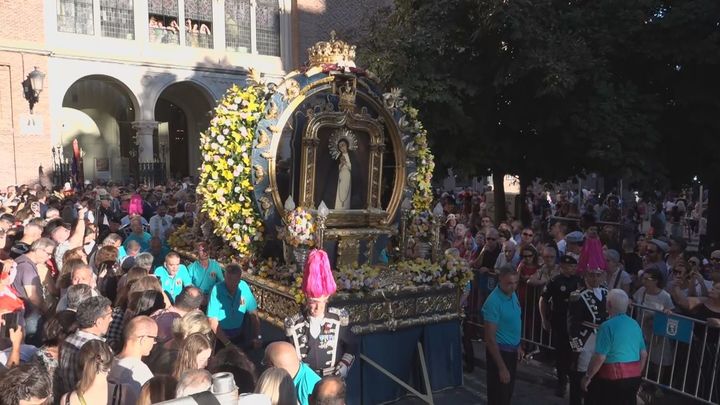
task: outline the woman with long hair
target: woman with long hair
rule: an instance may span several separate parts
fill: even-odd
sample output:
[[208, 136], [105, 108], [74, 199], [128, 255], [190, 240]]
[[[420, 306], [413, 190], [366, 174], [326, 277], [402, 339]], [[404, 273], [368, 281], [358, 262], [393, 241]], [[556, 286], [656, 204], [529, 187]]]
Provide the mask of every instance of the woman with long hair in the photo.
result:
[[272, 405], [296, 405], [298, 402], [293, 380], [287, 371], [281, 368], [276, 367], [272, 367], [265, 370], [261, 375], [256, 386], [255, 393], [265, 394], [270, 400]]
[[188, 336], [180, 347], [173, 372], [173, 376], [178, 380], [184, 371], [194, 369], [204, 369], [207, 365], [209, 359], [212, 353], [212, 343], [208, 337], [203, 334], [196, 333]]
[[171, 344], [173, 346], [179, 348], [188, 336], [197, 333], [203, 334], [211, 340], [214, 340], [212, 329], [207, 316], [199, 310], [194, 310], [185, 314], [182, 318], [178, 319], [173, 322], [173, 332], [174, 338]]
[[177, 385], [177, 381], [174, 377], [166, 375], [156, 375], [146, 382], [142, 387], [139, 398], [136, 405], [149, 405], [173, 399], [175, 398], [176, 389]]
[[142, 292], [136, 292], [131, 294], [128, 309], [129, 316], [125, 315], [126, 322], [137, 316], [149, 316], [161, 309], [165, 308], [164, 294], [155, 290], [147, 290]]
[[108, 376], [114, 357], [110, 346], [101, 340], [91, 340], [84, 344], [78, 354], [76, 367], [80, 377], [75, 390], [62, 396], [60, 403], [64, 405], [92, 405], [97, 404], [120, 405], [129, 405], [135, 402], [128, 390], [124, 386], [108, 381]]
[[154, 375], [165, 374], [173, 374], [180, 349], [188, 336], [196, 333], [205, 335], [211, 343], [211, 347], [214, 347], [215, 338], [208, 320], [207, 316], [199, 310], [194, 310], [189, 312], [182, 317], [173, 321], [173, 338], [155, 346], [148, 359], [147, 363]]
[[127, 309], [130, 288], [134, 282], [144, 277], [149, 275], [148, 271], [144, 268], [139, 266], [134, 266], [128, 270], [128, 271], [120, 281], [119, 280], [118, 290], [114, 306], [123, 308], [123, 310]]
[[43, 336], [42, 345], [35, 354], [32, 361], [42, 366], [44, 371], [50, 378], [53, 383], [53, 398], [59, 398], [60, 394], [57, 390], [60, 386], [60, 375], [55, 372], [59, 364], [59, 347], [66, 337], [74, 333], [77, 329], [76, 317], [74, 311], [62, 311], [56, 314], [46, 321], [43, 326]]

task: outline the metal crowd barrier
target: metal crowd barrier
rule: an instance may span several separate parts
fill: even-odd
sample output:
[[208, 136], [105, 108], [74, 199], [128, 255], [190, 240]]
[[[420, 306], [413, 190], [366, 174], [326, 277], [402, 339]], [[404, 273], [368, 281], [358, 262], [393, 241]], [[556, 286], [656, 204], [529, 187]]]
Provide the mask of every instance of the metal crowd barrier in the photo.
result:
[[[640, 396], [646, 396], [646, 403], [651, 403], [656, 390], [673, 392], [696, 400], [706, 404], [720, 404], [720, 342], [720, 328], [709, 326], [704, 322], [677, 313], [668, 313], [645, 306], [632, 304], [628, 314], [636, 319], [643, 332], [648, 353], [648, 362], [643, 374], [644, 383]], [[523, 295], [519, 294], [523, 314], [522, 341], [525, 342], [526, 352], [531, 353], [533, 349], [553, 349], [552, 334], [542, 329], [542, 323], [538, 310], [538, 303], [543, 288], [528, 285]], [[482, 324], [472, 323], [481, 328]]]

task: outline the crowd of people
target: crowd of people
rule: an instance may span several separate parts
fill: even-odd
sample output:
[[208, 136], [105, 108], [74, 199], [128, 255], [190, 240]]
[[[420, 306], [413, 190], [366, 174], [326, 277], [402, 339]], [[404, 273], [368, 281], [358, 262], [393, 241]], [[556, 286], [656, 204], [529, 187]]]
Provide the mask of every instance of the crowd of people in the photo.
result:
[[[314, 346], [344, 331], [347, 316], [325, 305], [334, 285], [313, 296], [309, 288], [307, 312], [307, 330], [293, 330], [295, 345], [286, 341], [264, 342], [255, 298], [242, 276], [250, 264], [245, 262], [221, 265], [211, 256], [206, 242], [195, 243], [196, 260], [187, 264], [167, 243], [174, 229], [183, 225], [192, 226], [197, 214], [193, 183], [188, 179], [157, 187], [85, 184], [80, 187], [49, 190], [41, 186], [10, 186], [0, 198], [0, 404], [150, 404], [187, 396], [207, 395], [217, 375], [232, 375], [235, 385], [230, 392], [239, 395], [241, 404], [344, 404], [345, 389], [344, 378], [353, 360], [352, 350], [337, 353], [337, 362], [328, 365]], [[328, 271], [327, 255], [317, 254], [323, 268]], [[309, 344], [302, 353], [297, 339]]]
[[[510, 403], [517, 359], [541, 353], [541, 346], [552, 346], [557, 373], [556, 396], [565, 397], [570, 386], [570, 404], [624, 403], [621, 397], [634, 399], [641, 374], [663, 385], [711, 400], [718, 401], [718, 384], [712, 384], [712, 378], [717, 375], [717, 350], [720, 326], [720, 250], [704, 252], [710, 241], [704, 240], [705, 214], [702, 204], [693, 202], [682, 196], [648, 202], [633, 199], [629, 204], [612, 194], [601, 199], [593, 192], [528, 193], [529, 199], [520, 207], [531, 220], [525, 227], [517, 218], [495, 224], [486, 206], [485, 194], [463, 191], [453, 195], [446, 192], [441, 199], [446, 221], [442, 231], [445, 248], [457, 249], [472, 267], [475, 275], [467, 291], [463, 341], [466, 372], [472, 372], [474, 367], [473, 339], [484, 339], [487, 351], [489, 399], [496, 404]], [[693, 341], [688, 344], [653, 335], [653, 318], [659, 313], [676, 313], [695, 319]], [[608, 364], [618, 363], [618, 359], [632, 364], [632, 381], [609, 390], [606, 381]], [[625, 358], [609, 351], [613, 343], [603, 328], [606, 324], [623, 330], [632, 349], [625, 347]], [[662, 390], [644, 385], [640, 395], [662, 395]], [[638, 329], [643, 342], [633, 342], [630, 320]], [[633, 317], [617, 322], [614, 317], [629, 311]], [[642, 356], [647, 356], [647, 370], [637, 368]], [[686, 362], [699, 365], [684, 374]], [[590, 396], [582, 390], [594, 387], [596, 393]], [[695, 242], [692, 251], [688, 248], [690, 240]], [[622, 395], [606, 398], [607, 393]]]

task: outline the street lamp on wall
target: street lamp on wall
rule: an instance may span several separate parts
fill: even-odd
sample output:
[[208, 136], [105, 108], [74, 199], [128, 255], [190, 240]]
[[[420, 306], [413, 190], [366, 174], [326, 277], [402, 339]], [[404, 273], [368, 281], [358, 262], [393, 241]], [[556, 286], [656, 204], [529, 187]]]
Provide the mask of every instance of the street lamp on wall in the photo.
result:
[[33, 108], [35, 104], [39, 101], [39, 93], [43, 90], [45, 74], [40, 71], [37, 67], [34, 67], [34, 70], [28, 74], [27, 78], [23, 81], [23, 85], [24, 95], [29, 104], [31, 115], [33, 112]]

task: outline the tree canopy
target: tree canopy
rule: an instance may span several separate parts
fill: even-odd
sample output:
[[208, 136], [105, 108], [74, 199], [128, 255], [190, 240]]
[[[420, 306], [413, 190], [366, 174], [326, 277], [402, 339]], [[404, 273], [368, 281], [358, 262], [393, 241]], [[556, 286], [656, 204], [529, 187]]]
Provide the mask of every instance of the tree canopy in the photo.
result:
[[489, 171], [540, 177], [546, 180], [564, 179], [588, 171], [646, 179], [683, 177], [689, 169], [703, 166], [710, 156], [699, 159], [698, 145], [717, 143], [717, 95], [710, 90], [719, 79], [703, 69], [717, 70], [719, 5], [712, 0], [684, 1], [671, 7], [659, 1], [641, 0], [630, 2], [622, 0], [571, 1], [543, 0], [396, 0], [392, 9], [384, 10], [370, 21], [359, 51], [366, 65], [388, 84], [402, 87], [412, 102], [420, 108], [422, 119], [428, 129], [440, 164], [455, 167], [469, 174], [483, 174]]

